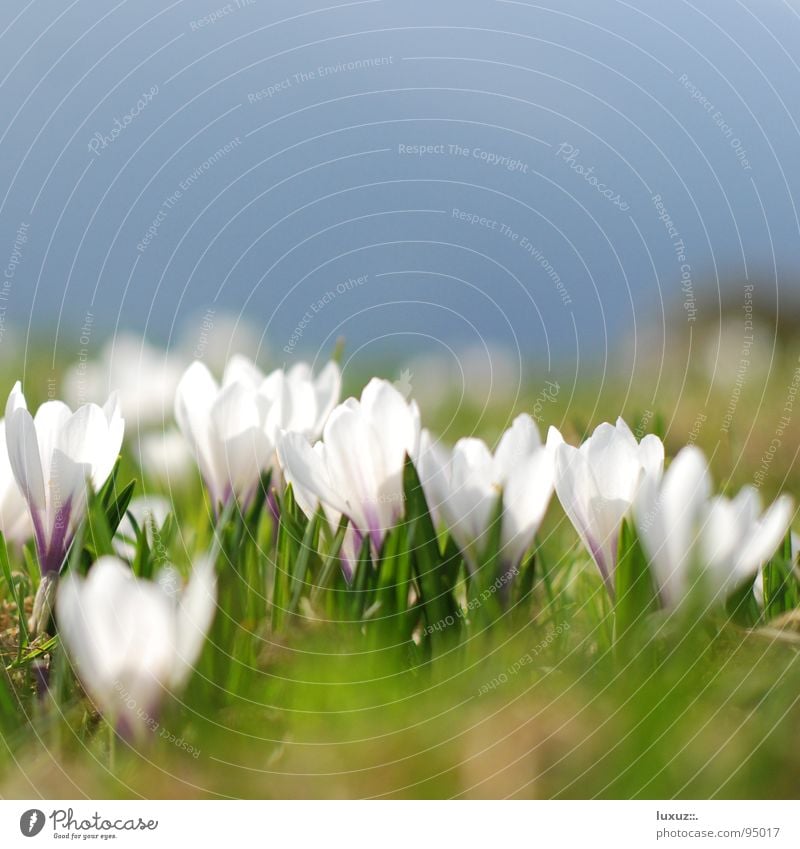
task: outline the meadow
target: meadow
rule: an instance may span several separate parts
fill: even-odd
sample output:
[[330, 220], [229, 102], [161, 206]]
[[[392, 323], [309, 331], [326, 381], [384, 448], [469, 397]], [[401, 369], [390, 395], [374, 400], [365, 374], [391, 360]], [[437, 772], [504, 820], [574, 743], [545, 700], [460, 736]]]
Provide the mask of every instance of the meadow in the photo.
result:
[[[645, 372], [627, 382], [601, 374], [541, 396], [552, 375], [537, 374], [489, 404], [446, 390], [421, 410], [422, 425], [448, 446], [465, 436], [482, 437], [491, 449], [522, 415], [542, 438], [526, 455], [515, 454], [501, 488], [491, 481], [478, 500], [457, 500], [474, 486], [473, 467], [438, 504], [429, 464], [402, 456], [400, 475], [373, 500], [344, 499], [335, 483], [334, 428], [325, 431], [330, 497], [309, 497], [316, 472], [307, 433], [288, 440], [285, 409], [281, 425], [269, 424], [270, 409], [242, 391], [221, 431], [250, 416], [270, 440], [218, 465], [179, 461], [178, 435], [167, 436], [159, 464], [145, 448], [148, 435], [163, 440], [175, 387], [169, 383], [156, 427], [122, 395], [125, 435], [120, 457], [90, 491], [62, 561], [58, 601], [42, 609], [43, 550], [29, 538], [0, 544], [0, 741], [0, 796], [28, 798], [345, 798], [791, 798], [799, 785], [800, 585], [788, 527], [749, 573], [732, 573], [713, 583], [694, 549], [679, 599], [663, 573], [633, 492], [609, 543], [613, 565], [584, 543], [569, 512], [558, 474], [536, 507], [526, 504], [546, 471], [550, 424], [576, 447], [602, 424], [624, 416], [636, 441], [663, 441], [667, 472], [687, 442], [704, 451], [716, 491], [731, 496], [754, 484], [765, 506], [797, 489], [796, 364], [788, 352], [778, 352], [765, 378], [739, 385], [730, 423], [731, 381], [713, 382], [702, 369]], [[87, 614], [88, 583], [101, 558], [113, 558], [140, 581], [151, 589], [167, 566], [170, 598], [203, 566], [211, 606], [192, 619], [197, 650], [174, 650], [162, 670], [156, 635], [161, 613]], [[3, 393], [21, 378], [31, 412], [47, 398], [60, 398], [71, 378], [43, 356], [3, 366]], [[372, 376], [345, 366], [341, 399], [360, 396]], [[355, 421], [340, 464], [358, 464], [368, 451]], [[181, 428], [197, 456], [209, 447], [196, 434], [200, 414], [190, 409]], [[101, 682], [90, 667], [95, 650], [120, 659]], [[754, 516], [738, 545], [744, 551], [765, 529]], [[390, 402], [407, 405], [424, 379], [422, 372]], [[654, 510], [665, 509], [661, 471], [654, 477]], [[144, 495], [163, 506], [137, 513], [133, 505]], [[395, 441], [405, 411], [385, 419]], [[480, 466], [479, 449], [471, 443], [461, 459]], [[507, 534], [517, 503], [530, 512]], [[529, 475], [512, 495], [514, 473], [524, 465]], [[237, 376], [239, 388], [264, 375]], [[99, 608], [117, 596], [94, 594]], [[764, 565], [760, 596], [752, 583]]]

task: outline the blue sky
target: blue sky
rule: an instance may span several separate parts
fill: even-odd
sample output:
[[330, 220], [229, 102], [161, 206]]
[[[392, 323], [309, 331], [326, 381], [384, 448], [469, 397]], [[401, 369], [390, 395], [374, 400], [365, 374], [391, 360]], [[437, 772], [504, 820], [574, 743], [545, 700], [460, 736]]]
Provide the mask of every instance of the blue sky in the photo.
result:
[[0, 20], [0, 257], [5, 271], [0, 300], [4, 326], [55, 333], [55, 351], [73, 356], [90, 315], [93, 340], [130, 328], [171, 344], [178, 333], [199, 335], [204, 312], [239, 314], [262, 333], [266, 346], [288, 361], [330, 347], [340, 334], [364, 361], [392, 350], [444, 350], [486, 342], [542, 362], [602, 356], [619, 341], [663, 314], [713, 310], [719, 287], [737, 293], [748, 280], [765, 299], [791, 293], [800, 267], [798, 197], [800, 14], [796, 5], [769, 0], [705, 2], [423, 2], [400, 0], [365, 2], [123, 2], [6, 2]]

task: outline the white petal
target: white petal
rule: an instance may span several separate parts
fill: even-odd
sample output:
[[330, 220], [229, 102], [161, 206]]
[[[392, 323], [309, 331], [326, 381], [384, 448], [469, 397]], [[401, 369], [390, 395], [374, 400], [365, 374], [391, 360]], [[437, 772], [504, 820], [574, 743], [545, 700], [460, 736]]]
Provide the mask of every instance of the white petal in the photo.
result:
[[19, 543], [27, 541], [33, 535], [33, 528], [27, 503], [15, 479], [10, 463], [7, 447], [4, 420], [0, 420], [0, 529], [7, 540]]
[[642, 468], [639, 458], [639, 447], [627, 426], [615, 428], [605, 422], [595, 430], [591, 438], [584, 443], [580, 450], [585, 456], [595, 482], [599, 494], [606, 499], [632, 503], [641, 476]]
[[769, 507], [762, 517], [755, 522], [738, 556], [735, 570], [738, 577], [744, 579], [765, 564], [777, 550], [789, 530], [793, 514], [793, 502], [790, 496], [782, 495]]
[[504, 482], [513, 471], [516, 465], [531, 456], [542, 445], [538, 428], [532, 417], [526, 413], [517, 416], [512, 425], [502, 436], [494, 455], [494, 476], [496, 481]]
[[252, 428], [228, 438], [221, 445], [222, 465], [225, 484], [224, 489], [228, 488], [238, 499], [245, 500], [251, 496], [267, 463], [273, 452], [272, 444], [261, 428]]
[[13, 473], [19, 487], [32, 510], [44, 510], [46, 506], [44, 479], [37, 435], [33, 420], [25, 405], [25, 401], [18, 382], [9, 397], [6, 409], [6, 433], [8, 456]]
[[62, 402], [53, 400], [43, 403], [38, 409], [34, 417], [34, 424], [36, 428], [42, 471], [45, 483], [50, 475], [50, 464], [54, 449], [59, 446], [59, 437], [62, 429], [73, 414], [69, 407]]
[[650, 561], [662, 600], [669, 606], [675, 606], [688, 590], [690, 576], [689, 572], [695, 560], [696, 538], [703, 521], [711, 489], [711, 481], [705, 458], [700, 450], [691, 445], [680, 451], [671, 464], [660, 485], [656, 477], [646, 476], [639, 491], [635, 507], [635, 517], [638, 534]]
[[175, 416], [178, 426], [187, 442], [199, 465], [201, 472], [215, 499], [221, 499], [220, 482], [222, 475], [217, 457], [217, 449], [211, 444], [211, 409], [220, 389], [204, 364], [197, 361], [190, 365], [177, 386], [175, 400]]
[[291, 482], [298, 504], [310, 518], [315, 512], [320, 501], [331, 505], [341, 513], [347, 512], [348, 506], [343, 496], [334, 489], [331, 483], [324, 457], [324, 448], [320, 442], [313, 448], [302, 434], [285, 433], [278, 440], [278, 455], [280, 464], [287, 482]]
[[592, 551], [586, 536], [588, 529], [588, 500], [596, 494], [594, 483], [585, 458], [577, 449], [566, 443], [556, 443], [554, 458], [554, 481], [556, 492], [562, 507], [584, 543]]
[[315, 439], [321, 434], [325, 423], [340, 397], [342, 380], [340, 368], [335, 361], [330, 361], [322, 370], [314, 382], [317, 405], [317, 416], [312, 433], [308, 435]]
[[240, 354], [234, 354], [228, 361], [226, 365], [223, 377], [222, 386], [227, 386], [233, 383], [239, 383], [250, 389], [257, 389], [264, 380], [264, 376], [260, 369], [248, 358]]
[[447, 498], [450, 490], [450, 477], [449, 473], [451, 457], [446, 448], [435, 442], [429, 431], [423, 430], [421, 437], [420, 458], [416, 466], [429, 508], [439, 521], [441, 517], [440, 507]]
[[94, 404], [86, 404], [63, 421], [53, 440], [53, 451], [58, 450], [78, 464], [88, 467], [93, 486], [97, 491], [101, 488], [110, 474], [116, 461], [119, 449], [116, 432], [112, 441], [109, 431], [109, 424], [104, 411]]
[[551, 425], [548, 430], [546, 442], [546, 446], [555, 456], [555, 452], [559, 445], [565, 442], [562, 435], [558, 429]]
[[451, 458], [451, 468], [450, 475], [453, 489], [457, 490], [465, 486], [474, 486], [486, 488], [492, 488], [500, 483], [494, 476], [494, 467], [493, 458], [485, 442], [477, 438], [467, 437], [459, 439], [454, 447]]
[[513, 567], [517, 566], [524, 553], [530, 546], [544, 516], [552, 494], [554, 483], [554, 457], [546, 448], [540, 447], [535, 453], [518, 463], [508, 478], [503, 491], [503, 560]]
[[381, 537], [385, 527], [383, 521], [385, 506], [379, 503], [382, 495], [380, 487], [386, 477], [387, 471], [384, 465], [384, 453], [376, 435], [361, 410], [342, 405], [333, 411], [325, 427], [325, 446], [327, 463], [331, 486], [341, 495], [347, 505], [345, 512], [362, 535], [370, 532], [377, 538]]
[[400, 392], [389, 381], [373, 378], [367, 385], [361, 395], [361, 404], [365, 416], [380, 437], [381, 442], [386, 448], [385, 455], [390, 467], [394, 458], [400, 457], [399, 465], [401, 468], [404, 455], [414, 456], [418, 449], [419, 441], [419, 424], [418, 415], [415, 411], [415, 405], [408, 403]]
[[660, 478], [663, 471], [665, 454], [663, 442], [655, 434], [648, 434], [641, 441], [639, 445], [639, 460], [644, 470], [645, 476], [656, 478]]

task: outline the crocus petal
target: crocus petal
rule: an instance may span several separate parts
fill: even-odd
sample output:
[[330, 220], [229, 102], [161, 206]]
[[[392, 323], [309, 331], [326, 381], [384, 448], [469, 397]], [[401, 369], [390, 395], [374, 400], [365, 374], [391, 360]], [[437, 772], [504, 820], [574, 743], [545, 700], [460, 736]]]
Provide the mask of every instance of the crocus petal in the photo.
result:
[[27, 503], [15, 479], [8, 455], [5, 421], [0, 419], [0, 529], [6, 539], [16, 542], [24, 542], [32, 536], [33, 530]]
[[544, 516], [553, 491], [554, 481], [554, 460], [552, 454], [543, 447], [539, 447], [528, 457], [518, 462], [514, 470], [509, 474], [503, 490], [503, 521], [502, 536], [503, 546], [502, 559], [513, 568], [517, 567], [524, 553], [530, 546]]
[[663, 441], [653, 434], [648, 434], [641, 441], [639, 445], [639, 459], [644, 471], [645, 476], [658, 479], [662, 475], [665, 456]]
[[700, 450], [689, 445], [679, 452], [664, 475], [662, 485], [652, 475], [643, 481], [636, 501], [634, 514], [639, 537], [651, 563], [655, 580], [662, 600], [668, 606], [674, 606], [686, 594], [688, 572], [694, 559], [697, 528], [711, 492], [711, 481], [705, 458]]
[[330, 361], [322, 370], [314, 382], [314, 387], [316, 396], [317, 412], [312, 432], [308, 435], [314, 439], [321, 434], [325, 423], [340, 397], [342, 380], [340, 368], [335, 361]]
[[228, 386], [234, 383], [239, 383], [250, 389], [255, 389], [259, 387], [264, 380], [264, 376], [260, 369], [248, 358], [240, 354], [234, 354], [227, 362], [224, 373], [222, 383], [223, 387]]
[[[593, 557], [598, 550], [597, 543], [590, 538], [588, 500], [596, 495], [594, 480], [590, 473], [585, 456], [572, 446], [562, 442], [557, 445], [555, 452], [555, 487], [560, 503], [582, 541]], [[597, 563], [598, 567], [605, 578], [607, 577], [605, 564]]]
[[631, 503], [639, 483], [642, 468], [639, 458], [639, 447], [629, 429], [615, 428], [608, 424], [601, 424], [594, 432], [591, 438], [584, 443], [579, 450], [584, 454], [598, 493], [604, 498], [611, 500], [622, 500]]
[[37, 435], [33, 420], [27, 408], [18, 382], [9, 397], [6, 409], [6, 436], [9, 461], [16, 481], [32, 510], [44, 510], [46, 506], [44, 479]]
[[313, 448], [302, 435], [294, 433], [285, 433], [278, 440], [278, 454], [280, 463], [287, 481], [292, 484], [298, 503], [310, 519], [321, 501], [326, 502], [334, 507], [340, 513], [347, 513], [348, 505], [342, 496], [332, 485], [325, 460], [323, 446], [319, 443]]
[[217, 490], [217, 483], [221, 476], [219, 459], [210, 439], [210, 417], [212, 406], [219, 392], [219, 387], [206, 367], [201, 362], [195, 362], [186, 371], [178, 384], [175, 397], [175, 417], [179, 428], [194, 454], [202, 475], [212, 492], [212, 497], [219, 497]]
[[429, 431], [423, 430], [420, 443], [420, 456], [417, 465], [417, 469], [429, 508], [438, 521], [441, 517], [441, 507], [448, 496], [450, 484], [449, 475], [449, 467], [450, 457], [448, 451], [434, 440]]
[[73, 414], [68, 406], [60, 401], [54, 400], [43, 403], [37, 411], [34, 417], [43, 476], [45, 483], [50, 476], [50, 463], [54, 449], [59, 446], [58, 439], [61, 431]]
[[498, 480], [505, 481], [514, 471], [516, 464], [528, 457], [542, 445], [538, 428], [532, 417], [527, 414], [520, 414], [501, 438], [494, 455], [494, 477]]
[[108, 420], [103, 410], [94, 404], [86, 404], [62, 421], [60, 428], [54, 434], [52, 451], [54, 456], [56, 451], [60, 451], [75, 463], [88, 467], [88, 476], [96, 490], [100, 488], [109, 476], [116, 461], [119, 447], [116, 443], [116, 433], [113, 443], [110, 437]]
[[361, 412], [344, 405], [334, 410], [325, 427], [325, 443], [328, 469], [331, 486], [344, 497], [347, 506], [346, 513], [358, 530], [365, 534], [369, 533], [381, 540], [383, 530], [379, 500], [379, 486], [386, 472], [380, 450], [376, 448], [376, 436]]
[[767, 509], [763, 516], [754, 522], [752, 529], [740, 551], [734, 568], [737, 578], [743, 580], [754, 573], [769, 560], [778, 548], [789, 530], [794, 510], [793, 499], [787, 495], [782, 495]]

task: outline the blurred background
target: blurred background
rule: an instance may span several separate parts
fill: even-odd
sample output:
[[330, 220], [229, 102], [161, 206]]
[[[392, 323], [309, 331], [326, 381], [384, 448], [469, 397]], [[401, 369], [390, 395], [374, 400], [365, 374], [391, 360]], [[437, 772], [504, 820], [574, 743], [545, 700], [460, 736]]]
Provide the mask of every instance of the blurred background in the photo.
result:
[[77, 404], [128, 380], [155, 410], [171, 411], [172, 375], [195, 357], [218, 369], [232, 349], [251, 353], [265, 368], [327, 358], [343, 336], [345, 376], [354, 389], [369, 372], [382, 372], [419, 397], [432, 424], [453, 437], [474, 429], [496, 433], [519, 408], [576, 431], [621, 412], [648, 430], [659, 415], [668, 440], [699, 439], [712, 455], [747, 456], [754, 469], [773, 441], [782, 479], [793, 464], [800, 261], [798, 152], [800, 8], [793, 0], [675, 2], [568, 0], [543, 5], [525, 0], [361, 0], [339, 3], [304, 0], [143, 0], [117, 2], [36, 0], [5, 4], [0, 15], [0, 355], [4, 375], [27, 375], [31, 397], [66, 393]]

